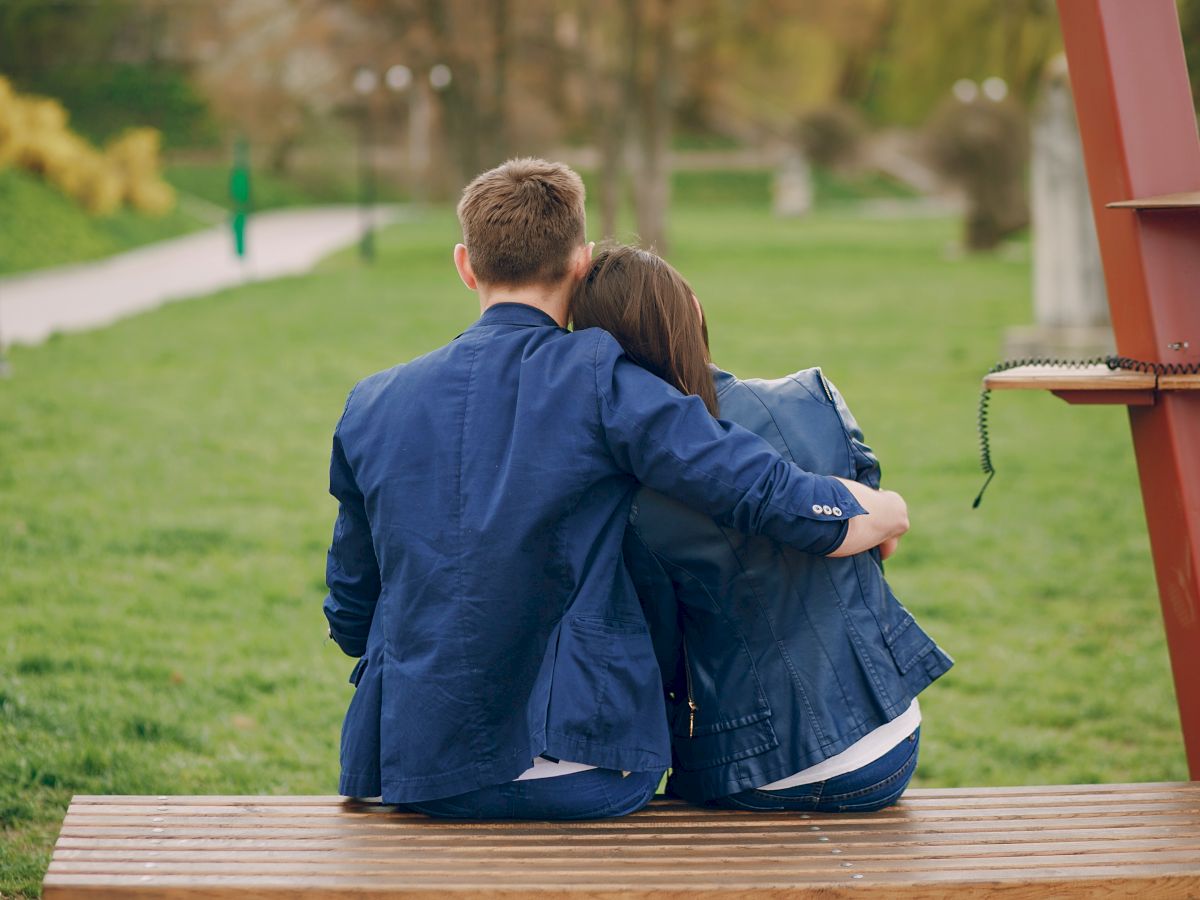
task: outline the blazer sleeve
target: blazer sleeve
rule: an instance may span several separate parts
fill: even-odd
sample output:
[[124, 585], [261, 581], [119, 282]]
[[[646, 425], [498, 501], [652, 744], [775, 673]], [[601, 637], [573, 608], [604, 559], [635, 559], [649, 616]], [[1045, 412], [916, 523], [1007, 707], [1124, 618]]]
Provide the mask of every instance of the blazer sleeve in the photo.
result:
[[326, 581], [329, 591], [322, 607], [329, 624], [329, 634], [347, 655], [358, 658], [364, 654], [369, 630], [381, 589], [381, 580], [365, 508], [365, 500], [357, 484], [343, 445], [341, 432], [353, 397], [353, 390], [333, 439], [330, 469], [330, 492], [339, 502], [339, 509], [327, 558]]
[[844, 540], [850, 517], [866, 513], [837, 479], [805, 472], [783, 459], [766, 441], [733, 423], [713, 418], [698, 397], [687, 397], [625, 357], [613, 338], [602, 332], [596, 346], [597, 403], [600, 428], [616, 465], [639, 481], [747, 534], [762, 534], [806, 552], [825, 555], [837, 549]]

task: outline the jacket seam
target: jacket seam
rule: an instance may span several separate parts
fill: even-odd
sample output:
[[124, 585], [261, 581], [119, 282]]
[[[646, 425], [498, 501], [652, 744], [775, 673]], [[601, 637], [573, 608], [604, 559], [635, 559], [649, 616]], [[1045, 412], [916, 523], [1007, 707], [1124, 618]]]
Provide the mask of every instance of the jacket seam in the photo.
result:
[[[456, 477], [456, 492], [458, 503], [456, 513], [457, 552], [457, 592], [456, 603], [459, 609], [459, 622], [463, 620], [463, 602], [466, 595], [466, 572], [461, 560], [467, 551], [464, 527], [465, 516], [463, 483], [468, 421], [472, 384], [475, 374], [475, 365], [479, 350], [479, 341], [475, 340], [470, 343], [472, 352], [463, 395]], [[474, 704], [472, 719], [473, 731], [471, 741], [477, 761], [483, 758], [480, 737], [486, 730], [481, 719], [482, 711], [478, 704]], [[475, 666], [469, 655], [469, 647], [467, 639], [467, 629], [458, 629], [460, 656], [467, 671], [474, 671]]]

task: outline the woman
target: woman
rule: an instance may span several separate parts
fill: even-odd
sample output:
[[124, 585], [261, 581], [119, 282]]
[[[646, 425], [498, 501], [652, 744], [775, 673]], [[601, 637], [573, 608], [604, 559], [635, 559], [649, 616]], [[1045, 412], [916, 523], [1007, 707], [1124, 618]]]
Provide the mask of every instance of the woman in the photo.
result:
[[[806, 555], [760, 537], [744, 536], [643, 487], [633, 505], [625, 543], [626, 560], [649, 620], [664, 677], [673, 748], [672, 791], [693, 802], [749, 810], [871, 811], [897, 801], [916, 769], [921, 712], [915, 696], [953, 663], [916, 624], [885, 583], [880, 563], [890, 546], [843, 559]], [[620, 247], [600, 251], [572, 301], [574, 328], [601, 327], [613, 334], [632, 359], [685, 393], [699, 396], [711, 413], [754, 431], [802, 468], [879, 486], [879, 466], [846, 406], [819, 369], [807, 369], [778, 380], [741, 380], [710, 365], [704, 312], [684, 279], [662, 259], [636, 248]]]

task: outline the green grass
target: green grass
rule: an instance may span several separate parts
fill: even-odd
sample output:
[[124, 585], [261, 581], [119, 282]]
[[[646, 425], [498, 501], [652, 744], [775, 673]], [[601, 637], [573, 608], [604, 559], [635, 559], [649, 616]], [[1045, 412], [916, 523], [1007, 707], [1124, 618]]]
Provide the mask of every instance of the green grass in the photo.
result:
[[[359, 377], [442, 344], [475, 318], [478, 306], [453, 273], [448, 256], [457, 232], [447, 210], [385, 232], [376, 268], [364, 270], [347, 251], [305, 278], [251, 285], [10, 354], [15, 377], [0, 383], [0, 817], [0, 893], [35, 894], [68, 799], [74, 793], [329, 793], [336, 789], [338, 729], [349, 694], [349, 662], [324, 638], [322, 566], [336, 505], [325, 493], [330, 435], [349, 388]], [[716, 361], [744, 375], [775, 375], [819, 364], [844, 393], [884, 463], [885, 482], [908, 497], [914, 526], [888, 572], [898, 594], [958, 662], [926, 695], [920, 785], [1179, 780], [1186, 772], [1127, 424], [1121, 408], [1068, 407], [1049, 395], [1008, 393], [993, 399], [996, 478], [980, 511], [968, 508], [979, 484], [973, 419], [979, 375], [995, 360], [1004, 326], [1030, 321], [1029, 266], [1022, 254], [949, 260], [958, 225], [944, 220], [867, 220], [836, 212], [780, 223], [748, 205], [680, 207], [674, 217], [675, 261], [707, 305]]]
[[160, 217], [146, 216], [126, 209], [107, 217], [91, 217], [72, 200], [32, 175], [12, 168], [0, 170], [0, 275], [99, 258], [151, 242], [181, 235], [200, 228], [205, 224], [188, 214], [177, 210]]

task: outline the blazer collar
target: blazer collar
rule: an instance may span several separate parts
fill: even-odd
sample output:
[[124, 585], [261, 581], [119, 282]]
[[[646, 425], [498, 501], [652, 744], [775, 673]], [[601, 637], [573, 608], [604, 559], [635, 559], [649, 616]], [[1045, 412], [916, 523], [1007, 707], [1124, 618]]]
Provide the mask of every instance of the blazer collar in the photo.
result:
[[544, 311], [528, 305], [512, 302], [499, 302], [488, 307], [471, 327], [498, 325], [529, 326], [549, 326], [559, 328], [558, 323]]
[[713, 376], [716, 390], [718, 396], [727, 390], [738, 381], [736, 376], [714, 365], [710, 364], [709, 368]]

